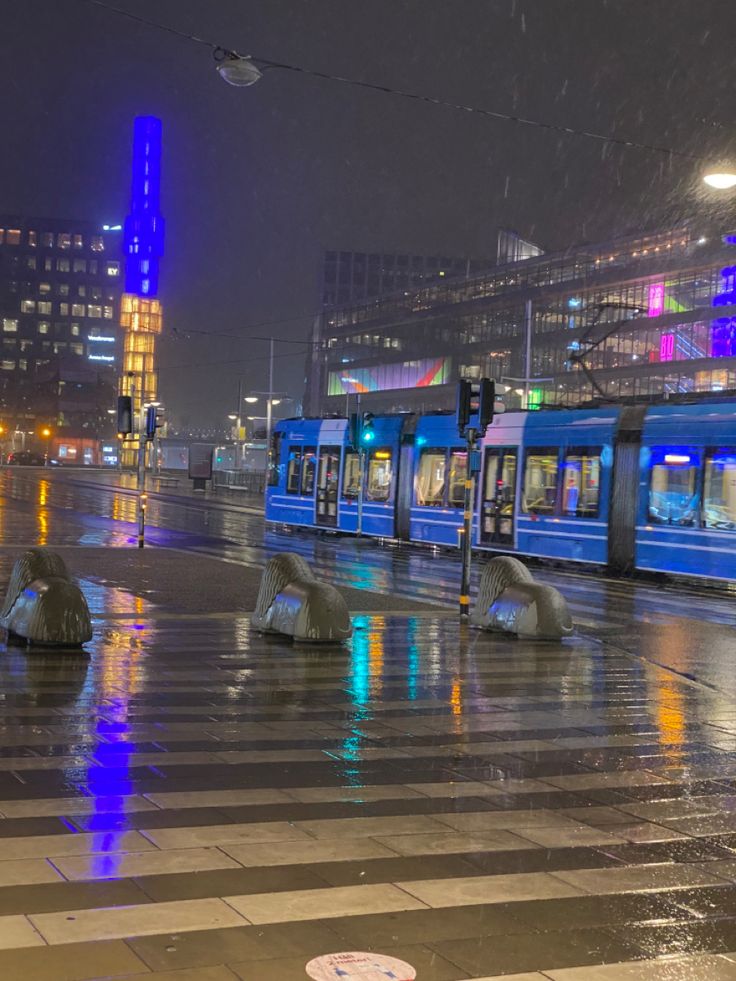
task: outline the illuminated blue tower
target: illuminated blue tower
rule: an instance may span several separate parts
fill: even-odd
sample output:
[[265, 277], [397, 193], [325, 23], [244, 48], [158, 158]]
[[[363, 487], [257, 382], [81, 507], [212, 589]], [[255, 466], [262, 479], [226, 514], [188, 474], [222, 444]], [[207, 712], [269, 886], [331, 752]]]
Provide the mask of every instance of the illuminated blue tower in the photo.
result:
[[161, 145], [162, 124], [160, 120], [150, 115], [135, 118], [134, 127], [130, 213], [124, 222], [123, 247], [126, 258], [125, 279], [125, 292], [142, 297], [156, 297], [158, 290], [159, 264], [163, 254], [164, 234], [164, 220], [160, 213]]
[[[135, 118], [134, 127], [130, 213], [124, 222], [123, 249], [125, 257], [125, 291], [121, 299], [120, 325], [124, 331], [122, 370], [119, 385], [120, 394], [132, 396], [135, 418], [139, 418], [141, 407], [157, 399], [157, 380], [155, 350], [156, 335], [162, 331], [162, 308], [158, 299], [159, 269], [164, 243], [164, 220], [160, 213], [161, 146], [162, 125], [159, 119], [148, 115]], [[123, 445], [123, 464], [135, 463], [135, 450], [132, 443]]]

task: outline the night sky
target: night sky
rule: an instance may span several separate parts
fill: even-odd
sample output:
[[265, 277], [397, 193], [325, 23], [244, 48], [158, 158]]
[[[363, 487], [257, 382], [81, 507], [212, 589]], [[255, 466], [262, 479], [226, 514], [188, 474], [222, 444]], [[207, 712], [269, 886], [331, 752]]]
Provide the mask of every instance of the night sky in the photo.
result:
[[[0, 0], [1, 105], [0, 211], [118, 222], [127, 212], [132, 117], [149, 113], [162, 117], [164, 128], [163, 212], [168, 222], [161, 291], [168, 337], [161, 345], [161, 391], [173, 419], [185, 425], [223, 425], [236, 400], [237, 384], [260, 389], [266, 385], [266, 345], [248, 334], [303, 339], [319, 300], [320, 259], [325, 248], [494, 257], [497, 226], [511, 227], [551, 249], [706, 214], [711, 206], [697, 194], [698, 164], [522, 127], [275, 70], [250, 89], [230, 88], [217, 76], [209, 50], [74, 0]], [[736, 152], [733, 122], [736, 3], [730, 0], [279, 0], [116, 0], [121, 7], [254, 55], [485, 107], [617, 135], [705, 156]], [[302, 397], [303, 348], [279, 343], [275, 385]], [[233, 337], [207, 337], [187, 331], [233, 332]]]

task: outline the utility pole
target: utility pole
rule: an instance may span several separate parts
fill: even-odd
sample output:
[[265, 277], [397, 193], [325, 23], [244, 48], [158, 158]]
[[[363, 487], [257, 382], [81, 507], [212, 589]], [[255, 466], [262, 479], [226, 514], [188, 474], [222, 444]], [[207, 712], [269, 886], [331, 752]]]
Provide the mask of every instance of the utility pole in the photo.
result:
[[269, 379], [267, 405], [266, 436], [267, 436], [267, 453], [270, 453], [272, 422], [272, 402], [274, 393], [273, 388], [274, 356], [274, 337], [269, 338]]
[[137, 487], [138, 493], [138, 548], [143, 549], [145, 538], [145, 513], [147, 502], [147, 496], [145, 490], [145, 462], [147, 444], [145, 418], [146, 410], [142, 403], [139, 415], [139, 431]]
[[459, 601], [460, 615], [464, 617], [469, 616], [470, 596], [470, 584], [472, 549], [472, 526], [475, 474], [474, 462], [477, 455], [476, 443], [477, 431], [473, 428], [468, 428], [465, 433], [466, 439], [466, 473], [464, 487], [463, 520], [461, 559], [462, 564], [461, 585]]

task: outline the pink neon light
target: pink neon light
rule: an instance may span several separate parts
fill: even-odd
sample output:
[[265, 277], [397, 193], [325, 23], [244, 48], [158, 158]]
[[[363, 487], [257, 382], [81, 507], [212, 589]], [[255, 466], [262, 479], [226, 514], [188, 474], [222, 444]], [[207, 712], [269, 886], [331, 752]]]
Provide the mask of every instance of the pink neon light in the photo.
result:
[[660, 342], [660, 362], [669, 361], [673, 360], [674, 354], [675, 338], [675, 334], [662, 334]]
[[665, 284], [661, 282], [659, 283], [653, 283], [649, 285], [648, 294], [648, 316], [653, 317], [660, 316], [664, 311], [665, 289]]

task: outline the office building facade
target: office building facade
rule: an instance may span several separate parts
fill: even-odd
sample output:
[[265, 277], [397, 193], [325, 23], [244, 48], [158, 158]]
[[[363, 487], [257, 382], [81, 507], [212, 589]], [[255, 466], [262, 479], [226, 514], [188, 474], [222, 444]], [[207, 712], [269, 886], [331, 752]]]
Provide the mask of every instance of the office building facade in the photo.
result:
[[119, 254], [119, 235], [89, 222], [0, 214], [0, 420], [4, 450], [38, 444], [38, 427], [51, 430], [51, 443], [44, 443], [44, 449], [72, 458], [91, 460], [91, 446], [112, 434], [107, 409], [112, 406], [118, 352], [115, 326], [118, 321], [122, 264]]
[[509, 406], [577, 405], [594, 397], [641, 398], [672, 393], [724, 391], [736, 389], [736, 323], [732, 316], [736, 246], [718, 231], [684, 226], [497, 265], [484, 273], [326, 310], [316, 326], [310, 373], [308, 414], [344, 413], [360, 394], [361, 406], [372, 411], [428, 411], [453, 408], [457, 379], [490, 376], [506, 387]]

